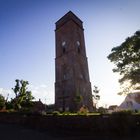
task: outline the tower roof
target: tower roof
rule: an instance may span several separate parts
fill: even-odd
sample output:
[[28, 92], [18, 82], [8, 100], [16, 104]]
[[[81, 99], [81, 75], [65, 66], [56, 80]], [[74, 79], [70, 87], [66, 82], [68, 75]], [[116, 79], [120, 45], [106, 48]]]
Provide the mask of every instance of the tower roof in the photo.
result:
[[66, 23], [71, 20], [75, 22], [78, 26], [81, 26], [79, 27], [83, 29], [83, 25], [82, 24], [83, 22], [71, 11], [70, 11], [67, 13], [55, 23], [56, 25], [56, 29], [60, 28], [60, 27]]

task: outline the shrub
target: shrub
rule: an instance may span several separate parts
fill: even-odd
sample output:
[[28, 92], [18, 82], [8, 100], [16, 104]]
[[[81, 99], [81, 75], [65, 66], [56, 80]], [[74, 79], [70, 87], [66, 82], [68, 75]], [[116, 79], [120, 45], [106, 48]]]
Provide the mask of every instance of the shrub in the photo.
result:
[[5, 100], [4, 96], [0, 94], [0, 110], [4, 108], [5, 106]]
[[87, 115], [87, 114], [89, 111], [87, 107], [86, 106], [82, 106], [78, 112], [79, 115]]
[[112, 114], [121, 115], [130, 115], [134, 113], [134, 111], [132, 110], [123, 110], [116, 112], [112, 112]]
[[52, 114], [54, 116], [60, 115], [60, 112], [58, 111], [53, 111]]
[[70, 115], [71, 113], [67, 111], [68, 112], [63, 112], [62, 115]]

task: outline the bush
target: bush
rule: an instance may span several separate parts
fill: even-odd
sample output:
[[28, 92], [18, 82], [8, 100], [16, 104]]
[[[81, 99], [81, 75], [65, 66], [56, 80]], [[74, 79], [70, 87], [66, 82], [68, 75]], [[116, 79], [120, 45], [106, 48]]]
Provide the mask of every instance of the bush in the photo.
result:
[[62, 115], [70, 115], [71, 113], [67, 111], [68, 112], [63, 112]]
[[4, 108], [5, 106], [5, 100], [4, 96], [0, 94], [0, 110]]
[[86, 106], [82, 106], [78, 112], [78, 115], [87, 115], [87, 114], [89, 111], [87, 107]]
[[14, 108], [13, 104], [9, 101], [5, 103], [7, 111], [8, 110], [13, 109]]
[[53, 111], [52, 114], [54, 116], [60, 115], [60, 112], [58, 111]]
[[113, 112], [112, 113], [112, 114], [121, 115], [130, 115], [134, 113], [134, 111], [132, 110], [121, 110], [123, 111]]

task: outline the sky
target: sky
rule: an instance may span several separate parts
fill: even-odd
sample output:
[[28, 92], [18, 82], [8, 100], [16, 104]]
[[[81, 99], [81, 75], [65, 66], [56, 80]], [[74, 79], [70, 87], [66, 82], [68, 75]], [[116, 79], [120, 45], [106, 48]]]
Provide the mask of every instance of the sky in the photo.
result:
[[36, 100], [40, 99], [44, 102], [48, 104], [54, 103], [54, 93], [55, 71], [55, 22], [58, 20], [70, 10], [78, 16], [83, 22], [85, 39], [86, 49], [88, 60], [90, 79], [93, 89], [94, 85], [99, 87], [100, 91], [99, 93], [101, 97], [99, 102], [99, 106], [119, 105], [124, 100], [124, 96], [117, 95], [119, 88], [119, 82], [118, 84], [119, 74], [111, 72], [114, 66], [106, 57], [110, 54], [112, 48], [120, 45], [129, 36], [133, 35], [136, 31], [140, 29], [140, 0], [0, 0], [0, 93], [6, 97], [9, 92], [9, 98], [13, 98], [14, 94], [11, 89], [11, 88], [15, 86], [15, 79], [21, 79], [29, 81], [29, 90], [31, 90]]

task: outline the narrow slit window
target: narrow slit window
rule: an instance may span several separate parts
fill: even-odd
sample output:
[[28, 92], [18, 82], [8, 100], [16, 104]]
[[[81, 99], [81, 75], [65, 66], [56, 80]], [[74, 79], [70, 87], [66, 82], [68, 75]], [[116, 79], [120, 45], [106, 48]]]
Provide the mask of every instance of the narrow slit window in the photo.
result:
[[63, 53], [67, 52], [66, 51], [66, 50], [63, 46]]
[[80, 42], [78, 40], [76, 43], [78, 53], [80, 53]]
[[64, 40], [62, 43], [62, 50], [64, 54], [66, 51], [66, 42]]
[[78, 53], [80, 53], [80, 47], [78, 47]]

